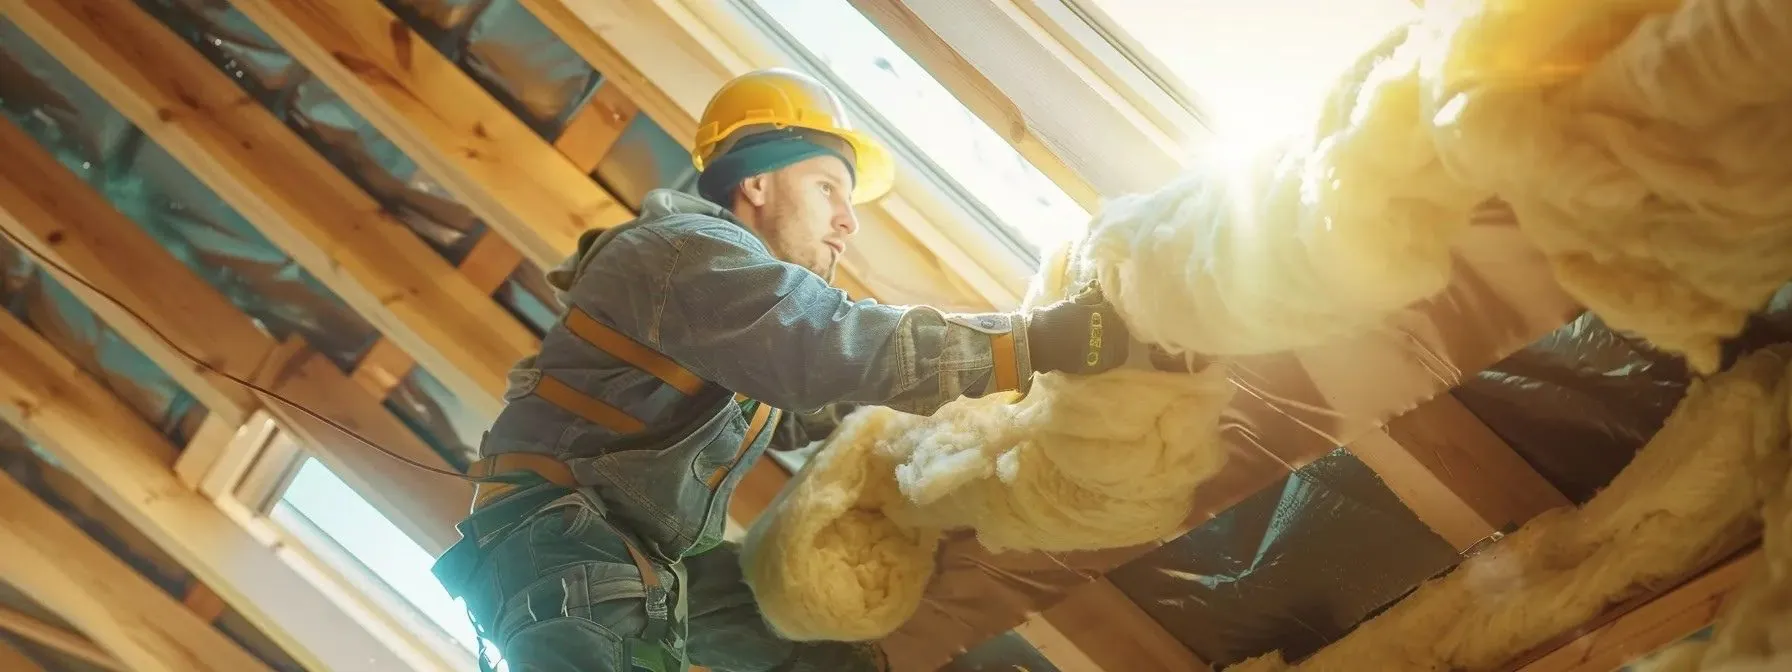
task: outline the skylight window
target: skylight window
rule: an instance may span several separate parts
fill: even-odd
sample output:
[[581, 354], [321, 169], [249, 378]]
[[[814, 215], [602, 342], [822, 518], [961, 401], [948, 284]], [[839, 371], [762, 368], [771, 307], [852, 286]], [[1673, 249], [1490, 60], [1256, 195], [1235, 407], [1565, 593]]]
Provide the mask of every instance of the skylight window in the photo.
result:
[[1336, 77], [1399, 24], [1419, 16], [1413, 0], [1350, 0], [1316, 3], [1306, 0], [1258, 0], [1252, 3], [1229, 0], [1190, 0], [1172, 3], [1159, 0], [1066, 0], [1104, 15], [1166, 70], [1158, 76], [1176, 79], [1199, 99], [1203, 115], [1229, 144], [1253, 146], [1293, 131], [1312, 118], [1312, 111]]
[[1023, 244], [1033, 254], [1059, 240], [1088, 220], [1089, 214], [947, 90], [924, 69], [847, 2], [814, 2], [810, 0], [745, 0], [773, 22], [828, 71], [832, 80], [849, 89], [906, 140], [992, 215], [1012, 238]]
[[478, 641], [462, 603], [450, 596], [431, 572], [434, 558], [327, 467], [313, 458], [306, 458], [274, 511], [275, 519], [299, 520], [314, 527], [362, 565], [370, 573], [470, 652], [476, 651]]

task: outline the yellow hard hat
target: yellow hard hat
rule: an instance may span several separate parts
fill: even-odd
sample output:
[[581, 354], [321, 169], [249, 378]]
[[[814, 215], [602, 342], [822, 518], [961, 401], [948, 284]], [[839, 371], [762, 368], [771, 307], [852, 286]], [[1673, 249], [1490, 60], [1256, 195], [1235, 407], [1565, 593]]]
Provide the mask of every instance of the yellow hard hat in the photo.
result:
[[710, 100], [699, 122], [692, 155], [696, 168], [701, 171], [733, 133], [752, 126], [803, 128], [838, 136], [853, 149], [855, 182], [851, 201], [856, 204], [872, 201], [887, 193], [894, 183], [894, 161], [888, 150], [877, 140], [852, 128], [843, 104], [837, 95], [819, 80], [797, 71], [784, 68], [770, 68], [743, 74], [726, 83]]

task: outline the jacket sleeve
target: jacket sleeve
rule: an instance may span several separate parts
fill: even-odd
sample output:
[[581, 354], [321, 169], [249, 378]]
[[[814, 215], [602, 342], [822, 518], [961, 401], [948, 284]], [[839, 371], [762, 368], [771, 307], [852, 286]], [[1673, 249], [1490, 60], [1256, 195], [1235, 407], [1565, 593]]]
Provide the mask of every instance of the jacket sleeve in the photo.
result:
[[1011, 313], [951, 314], [927, 307], [898, 307], [867, 300], [855, 302], [807, 269], [775, 259], [758, 239], [736, 225], [719, 219], [700, 223], [630, 229], [609, 242], [573, 286], [568, 299], [621, 332], [670, 357], [705, 379], [787, 410], [811, 412], [833, 402], [857, 402], [926, 415], [958, 397], [1026, 389], [1032, 374], [1024, 318]]

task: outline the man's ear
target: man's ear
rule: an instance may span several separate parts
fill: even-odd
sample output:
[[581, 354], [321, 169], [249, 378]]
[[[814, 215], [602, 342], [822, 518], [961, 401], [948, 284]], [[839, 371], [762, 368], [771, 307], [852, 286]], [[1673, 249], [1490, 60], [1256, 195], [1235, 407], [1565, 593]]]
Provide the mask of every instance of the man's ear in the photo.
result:
[[742, 181], [738, 188], [742, 198], [754, 207], [765, 207], [769, 189], [769, 175], [763, 173], [746, 178]]

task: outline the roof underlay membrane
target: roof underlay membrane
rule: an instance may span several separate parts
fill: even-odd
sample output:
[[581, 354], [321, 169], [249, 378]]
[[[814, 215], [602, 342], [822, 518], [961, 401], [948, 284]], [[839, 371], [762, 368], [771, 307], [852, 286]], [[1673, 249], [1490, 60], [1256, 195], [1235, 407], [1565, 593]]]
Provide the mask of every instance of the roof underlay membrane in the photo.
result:
[[[977, 552], [968, 538], [949, 546], [934, 593], [915, 622], [891, 639], [911, 659], [954, 670], [1056, 669], [1002, 618], [1053, 604], [1089, 574], [1100, 572], [1191, 651], [1218, 667], [1276, 649], [1292, 660], [1311, 653], [1464, 558], [1428, 527], [1331, 431], [1296, 428], [1320, 425], [1273, 398], [1302, 399], [1284, 382], [1307, 365], [1267, 358], [1234, 379], [1259, 393], [1259, 408], [1239, 408], [1229, 440], [1234, 459], [1252, 467], [1234, 480], [1218, 479], [1189, 532], [1156, 548], [1112, 553], [997, 555]], [[1467, 408], [1573, 502], [1585, 502], [1623, 468], [1683, 396], [1689, 378], [1681, 365], [1587, 316], [1524, 315], [1524, 296], [1483, 286], [1415, 312], [1419, 320], [1400, 329], [1421, 343], [1399, 353], [1405, 362], [1478, 363], [1404, 389], [1431, 390], [1361, 417], [1371, 424], [1398, 423], [1403, 412], [1433, 393], [1447, 395]], [[0, 101], [6, 114], [277, 339], [297, 335], [349, 372], [379, 338], [375, 329], [10, 23], [0, 23]], [[445, 259], [457, 263], [489, 229], [477, 217], [226, 2], [211, 0], [139, 0], [356, 182]], [[383, 1], [545, 138], [553, 139], [603, 79], [513, 0]], [[0, 248], [0, 301], [181, 446], [203, 412], [193, 399], [18, 250]], [[645, 115], [637, 115], [593, 173], [599, 182], [632, 208], [650, 188], [691, 189], [695, 176], [681, 147]], [[389, 408], [455, 465], [466, 464], [481, 429], [441, 383], [416, 367], [385, 399]], [[540, 332], [560, 311], [536, 267], [525, 262], [494, 294], [523, 322]], [[1775, 303], [1773, 340], [1792, 340], [1791, 290]], [[1443, 314], [1476, 314], [1480, 331], [1452, 333]], [[793, 444], [816, 438], [826, 424], [787, 427]], [[144, 570], [173, 593], [186, 579]], [[120, 541], [108, 545], [126, 557], [143, 553]], [[1395, 380], [1425, 366], [1385, 372]], [[989, 604], [1009, 615], [990, 617]]]

